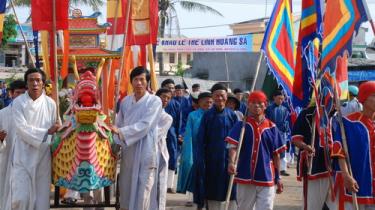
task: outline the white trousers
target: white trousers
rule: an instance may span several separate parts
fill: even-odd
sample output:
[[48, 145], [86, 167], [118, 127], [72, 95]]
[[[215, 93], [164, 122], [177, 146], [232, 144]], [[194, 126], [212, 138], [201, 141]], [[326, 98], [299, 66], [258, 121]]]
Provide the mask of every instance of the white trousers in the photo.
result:
[[285, 154], [285, 157], [280, 159], [280, 171], [287, 171], [287, 159]]
[[275, 188], [274, 186], [270, 187], [266, 187], [258, 186], [250, 184], [237, 184], [237, 192], [238, 210], [272, 210], [273, 208], [273, 204], [275, 196]]
[[[328, 177], [326, 178], [322, 178], [315, 180], [309, 180], [308, 183], [307, 195], [307, 199], [304, 199], [304, 201], [307, 200], [307, 210], [313, 210], [322, 209], [325, 202], [329, 208], [332, 209], [337, 209], [333, 207], [336, 206], [331, 200], [330, 196], [329, 187], [329, 179]], [[302, 209], [304, 209], [304, 206], [302, 206]]]
[[168, 175], [167, 188], [172, 188], [174, 187], [174, 183], [175, 171], [173, 170], [168, 170]]
[[[225, 202], [212, 200], [207, 200], [208, 209], [211, 210], [224, 210], [225, 206]], [[235, 210], [239, 209], [237, 207], [236, 201], [230, 201], [229, 204], [229, 208], [227, 209], [231, 210]]]

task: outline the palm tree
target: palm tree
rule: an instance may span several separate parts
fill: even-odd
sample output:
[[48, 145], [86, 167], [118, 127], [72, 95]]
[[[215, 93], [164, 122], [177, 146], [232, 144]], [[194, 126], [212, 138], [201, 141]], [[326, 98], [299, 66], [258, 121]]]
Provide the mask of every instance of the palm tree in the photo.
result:
[[[213, 15], [223, 16], [221, 13], [213, 8], [203, 4], [197, 2], [181, 0], [158, 0], [159, 6], [159, 37], [164, 38], [165, 34], [165, 30], [167, 25], [172, 25], [172, 19], [175, 19], [176, 27], [178, 29], [179, 29], [177, 12], [176, 10], [176, 6], [178, 5], [182, 8], [188, 11], [192, 12], [197, 11], [201, 12], [215, 14]], [[164, 70], [164, 66], [162, 53], [158, 54], [159, 67], [159, 71], [160, 75], [162, 75]], [[179, 30], [178, 33], [179, 35]]]
[[[70, 0], [70, 3], [76, 5], [81, 5], [79, 4], [90, 6], [93, 10], [98, 11], [100, 6], [102, 6], [104, 2], [103, 0]], [[31, 0], [13, 0], [15, 6], [19, 6], [30, 7], [31, 3]]]

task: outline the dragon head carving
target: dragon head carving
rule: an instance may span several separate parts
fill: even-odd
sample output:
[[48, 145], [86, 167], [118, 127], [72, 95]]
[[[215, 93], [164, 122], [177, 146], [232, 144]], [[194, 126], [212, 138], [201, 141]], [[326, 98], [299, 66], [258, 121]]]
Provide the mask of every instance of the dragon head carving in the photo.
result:
[[89, 71], [87, 71], [81, 75], [80, 80], [77, 85], [75, 89], [73, 101], [73, 111], [76, 116], [77, 122], [83, 124], [92, 124], [96, 121], [101, 109], [100, 96], [100, 91], [96, 81], [96, 77]]

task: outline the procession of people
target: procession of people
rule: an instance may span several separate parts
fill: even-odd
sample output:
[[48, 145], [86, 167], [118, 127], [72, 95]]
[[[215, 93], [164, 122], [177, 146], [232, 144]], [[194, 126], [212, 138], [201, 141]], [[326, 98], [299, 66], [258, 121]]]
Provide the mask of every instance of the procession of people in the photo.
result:
[[[357, 96], [341, 107], [336, 107], [330, 112], [326, 139], [321, 140], [321, 132], [316, 126], [317, 106], [313, 99], [308, 107], [299, 113], [297, 119], [293, 123], [283, 90], [275, 90], [271, 101], [261, 90], [252, 91], [245, 97], [241, 90], [236, 91], [242, 95], [238, 98], [229, 94], [230, 90], [224, 85], [219, 83], [212, 86], [210, 90], [195, 90], [190, 92], [170, 79], [164, 80], [160, 89], [154, 94], [149, 91], [150, 77], [148, 70], [143, 67], [137, 67], [130, 73], [130, 79], [134, 92], [121, 100], [116, 120], [111, 127], [114, 140], [121, 148], [119, 175], [120, 208], [129, 210], [166, 209], [167, 193], [189, 193], [187, 206], [193, 206], [194, 202], [198, 209], [222, 209], [225, 204], [228, 189], [230, 193], [229, 209], [273, 209], [275, 194], [287, 191], [283, 185], [282, 176], [290, 176], [286, 171], [288, 162], [283, 160], [294, 144], [298, 149], [297, 179], [303, 182], [303, 201], [300, 208], [311, 210], [319, 209], [355, 209], [352, 203], [357, 203], [360, 209], [374, 209], [373, 178], [375, 161], [375, 132], [375, 82], [371, 81], [360, 84], [359, 88], [351, 87], [351, 95]], [[0, 155], [0, 208], [6, 210], [47, 210], [50, 204], [51, 156], [50, 147], [54, 141], [52, 137], [61, 125], [56, 116], [56, 104], [45, 92], [45, 73], [39, 69], [29, 68], [24, 76], [24, 80], [13, 81], [8, 88], [12, 101], [8, 106], [0, 111], [1, 140]], [[344, 117], [342, 112], [354, 99], [359, 105]], [[239, 118], [235, 111], [240, 111], [240, 102], [246, 108], [243, 117]], [[233, 188], [229, 189], [231, 175], [235, 176]], [[235, 97], [231, 102], [228, 97]], [[355, 193], [356, 202], [352, 201]], [[239, 160], [235, 159], [239, 152]], [[194, 84], [195, 89], [200, 84]]]

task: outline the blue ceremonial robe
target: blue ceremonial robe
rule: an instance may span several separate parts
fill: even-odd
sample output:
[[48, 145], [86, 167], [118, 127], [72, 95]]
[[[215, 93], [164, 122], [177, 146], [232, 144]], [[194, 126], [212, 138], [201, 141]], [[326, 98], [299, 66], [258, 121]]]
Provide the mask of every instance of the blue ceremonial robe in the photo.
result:
[[266, 113], [266, 117], [276, 124], [277, 128], [283, 133], [289, 133], [290, 131], [290, 124], [289, 126], [290, 118], [290, 112], [287, 107], [286, 107], [283, 105], [279, 105], [279, 106], [274, 103], [272, 103], [272, 104], [268, 106], [265, 113]]
[[[241, 184], [252, 184], [258, 186], [267, 186], [269, 187], [274, 186], [275, 180], [275, 175], [273, 161], [273, 154], [279, 154], [286, 149], [285, 143], [283, 143], [281, 134], [273, 122], [268, 119], [264, 119], [261, 123], [256, 122], [254, 118], [249, 117], [245, 126], [245, 130], [243, 142], [240, 154], [235, 182]], [[230, 132], [229, 136], [225, 139], [228, 143], [237, 146], [239, 143], [241, 130], [243, 126], [243, 122], [237, 122]]]
[[[204, 199], [209, 200], [224, 201], [226, 196], [229, 180], [229, 175], [227, 171], [228, 154], [225, 139], [231, 129], [238, 120], [236, 114], [231, 110], [227, 108], [220, 112], [214, 106], [203, 115], [198, 135], [197, 158], [197, 170], [196, 191], [194, 195], [200, 205]], [[231, 200], [236, 200], [236, 189], [234, 186], [231, 195]]]
[[193, 183], [195, 183], [194, 164], [196, 160], [196, 150], [198, 134], [200, 123], [204, 113], [204, 109], [199, 109], [190, 113], [187, 120], [184, 138], [184, 143], [183, 141], [181, 156], [179, 169], [179, 173], [177, 187], [177, 192], [182, 193], [187, 193], [185, 191], [194, 192], [194, 187]]
[[[354, 179], [355, 179], [359, 186], [359, 190], [357, 193], [357, 200], [359, 204], [371, 205], [375, 205], [375, 122], [371, 119], [361, 114], [361, 112], [355, 112], [343, 118], [343, 125], [344, 125], [347, 142], [348, 151]], [[341, 129], [337, 120], [333, 121], [332, 129], [334, 142], [331, 157], [344, 158], [347, 153], [343, 150]], [[351, 202], [351, 193], [342, 190], [340, 192], [341, 200], [347, 202]], [[339, 187], [345, 186], [339, 180]]]
[[173, 121], [172, 125], [168, 131], [166, 142], [167, 140], [167, 145], [169, 156], [168, 166], [169, 170], [176, 170], [177, 166], [178, 150], [178, 138], [179, 132], [178, 134], [180, 122], [180, 105], [178, 101], [174, 99], [172, 99], [169, 103], [165, 109], [165, 110], [168, 114], [172, 116], [173, 120]]

